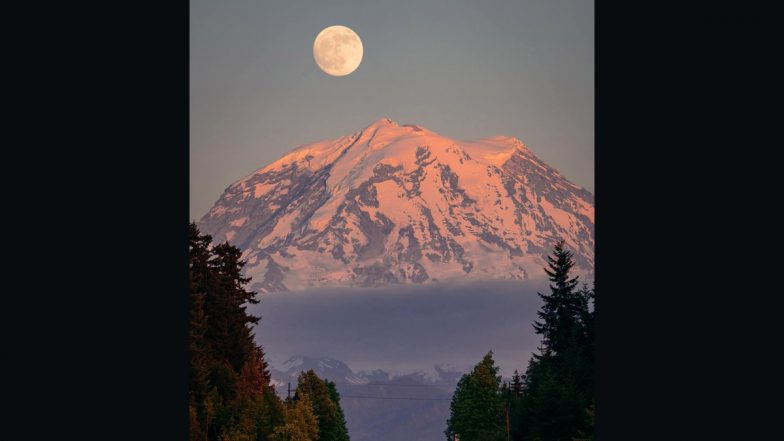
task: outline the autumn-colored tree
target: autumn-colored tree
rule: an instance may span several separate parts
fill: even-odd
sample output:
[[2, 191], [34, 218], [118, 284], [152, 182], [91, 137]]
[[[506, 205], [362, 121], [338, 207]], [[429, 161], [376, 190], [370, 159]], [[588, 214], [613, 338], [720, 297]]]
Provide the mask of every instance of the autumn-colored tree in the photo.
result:
[[315, 441], [319, 440], [319, 430], [318, 419], [314, 413], [310, 397], [306, 394], [302, 392], [296, 400], [293, 400], [287, 404], [285, 412], [285, 423], [277, 427], [272, 437], [272, 441]]

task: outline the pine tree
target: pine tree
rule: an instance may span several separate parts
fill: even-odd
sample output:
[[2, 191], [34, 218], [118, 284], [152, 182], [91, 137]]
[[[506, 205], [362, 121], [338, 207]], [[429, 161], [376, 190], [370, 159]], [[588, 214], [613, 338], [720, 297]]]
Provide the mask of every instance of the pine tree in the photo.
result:
[[542, 336], [540, 352], [531, 359], [524, 378], [521, 398], [515, 416], [515, 439], [549, 441], [569, 441], [576, 437], [592, 436], [592, 419], [586, 417], [594, 396], [593, 388], [594, 312], [591, 307], [594, 299], [594, 292], [585, 285], [577, 291], [578, 277], [569, 277], [574, 264], [571, 251], [567, 250], [562, 241], [556, 244], [552, 257], [548, 257], [548, 266], [545, 270], [550, 278], [550, 295], [539, 294], [544, 302], [538, 314], [540, 320], [534, 323], [534, 330]]
[[518, 441], [522, 440], [523, 433], [522, 432], [521, 411], [522, 397], [524, 384], [523, 383], [523, 377], [519, 374], [518, 370], [515, 370], [509, 385], [509, 391], [508, 402], [510, 425], [510, 437], [511, 441]]
[[337, 390], [335, 383], [328, 380], [324, 380], [328, 388], [330, 398], [335, 404], [337, 408], [336, 424], [337, 426], [335, 440], [344, 441], [350, 441], [344, 413], [340, 404], [340, 396]]
[[525, 439], [547, 441], [569, 441], [579, 433], [584, 419], [582, 401], [575, 390], [572, 382], [561, 379], [549, 363], [537, 360], [532, 363], [530, 371], [531, 381], [525, 391], [525, 397], [521, 404], [522, 408], [522, 429]]
[[226, 243], [212, 247], [212, 238], [199, 232], [192, 222], [189, 226], [189, 289], [190, 311], [189, 346], [190, 360], [189, 403], [190, 439], [204, 441], [253, 441], [270, 439], [276, 428], [284, 426], [286, 422], [284, 405], [270, 385], [270, 376], [262, 348], [255, 343], [251, 327], [260, 320], [246, 311], [247, 305], [257, 303], [254, 292], [244, 289], [251, 280], [242, 276], [243, 261], [240, 250]]
[[257, 412], [256, 424], [257, 434], [257, 440], [266, 440], [270, 439], [276, 428], [285, 424], [285, 406], [283, 402], [277, 395], [273, 387], [267, 387], [258, 398], [260, 401]]
[[[204, 402], [207, 390], [210, 386], [208, 379], [209, 375], [209, 349], [204, 338], [204, 334], [206, 326], [206, 316], [203, 309], [204, 297], [198, 290], [191, 274], [189, 274], [190, 297], [189, 340], [189, 399], [194, 414], [190, 421], [191, 426], [199, 421], [204, 421], [205, 415]], [[204, 429], [200, 427], [191, 427], [191, 433], [201, 433]]]
[[255, 396], [260, 395], [269, 385], [269, 381], [268, 372], [266, 372], [266, 364], [263, 358], [263, 353], [260, 347], [254, 347], [253, 354], [245, 363], [239, 374], [237, 386], [237, 399], [240, 401], [251, 399]]
[[339, 406], [339, 397], [335, 388], [330, 389], [328, 382], [320, 379], [312, 369], [306, 372], [302, 372], [298, 378], [298, 384], [295, 392], [294, 401], [298, 400], [300, 396], [305, 395], [310, 398], [313, 408], [313, 413], [317, 416], [319, 423], [319, 439], [322, 441], [348, 441], [348, 435], [342, 411]]
[[578, 431], [578, 436], [572, 439], [571, 441], [594, 441], [595, 439], [594, 429], [595, 419], [595, 404], [591, 403], [585, 410], [585, 418], [584, 425], [585, 429]]
[[545, 270], [551, 283], [550, 288], [550, 294], [537, 293], [544, 303], [538, 314], [540, 321], [533, 323], [536, 333], [541, 334], [544, 353], [558, 356], [564, 353], [572, 340], [577, 324], [576, 314], [580, 300], [573, 290], [578, 285], [578, 277], [571, 278], [569, 274], [574, 265], [572, 251], [565, 249], [564, 241], [560, 241], [555, 244], [553, 256], [547, 256], [548, 266]]
[[215, 300], [213, 307], [217, 307], [221, 313], [214, 319], [218, 334], [223, 340], [222, 345], [223, 355], [231, 364], [235, 370], [240, 370], [247, 359], [252, 356], [254, 346], [253, 335], [249, 327], [258, 323], [260, 318], [247, 313], [245, 305], [258, 303], [254, 292], [246, 290], [245, 285], [251, 280], [240, 275], [245, 262], [240, 260], [241, 250], [227, 243], [216, 245], [212, 250], [215, 257], [210, 263], [217, 276], [217, 283], [216, 292], [220, 294]]
[[505, 402], [501, 385], [501, 378], [498, 374], [499, 369], [495, 364], [490, 350], [483, 358], [471, 371], [460, 379], [455, 390], [450, 407], [450, 415], [445, 433], [449, 441], [454, 440], [457, 434], [460, 441], [504, 441], [506, 437], [506, 415]]
[[522, 391], [523, 383], [522, 378], [518, 371], [519, 370], [515, 370], [510, 384], [510, 390], [512, 398], [518, 398], [522, 395]]

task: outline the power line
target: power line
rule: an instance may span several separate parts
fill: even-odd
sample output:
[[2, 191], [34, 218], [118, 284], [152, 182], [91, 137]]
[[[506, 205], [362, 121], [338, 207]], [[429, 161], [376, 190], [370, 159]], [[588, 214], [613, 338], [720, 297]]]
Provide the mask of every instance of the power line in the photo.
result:
[[361, 383], [338, 382], [334, 382], [337, 384], [353, 386], [378, 386], [401, 387], [419, 387], [442, 388], [441, 386], [424, 384], [403, 384], [383, 383], [379, 382]]
[[[399, 387], [426, 387], [440, 389], [447, 389], [447, 387], [435, 385], [421, 384], [404, 384], [386, 383], [380, 382], [360, 383], [340, 382], [336, 382], [332, 381], [337, 385], [356, 386], [376, 386]], [[280, 385], [281, 388], [286, 385]]]
[[365, 396], [343, 395], [341, 393], [341, 398], [351, 398], [370, 399], [393, 400], [400, 400], [423, 401], [451, 401], [451, 398], [428, 398], [406, 397], [387, 397]]
[[[363, 395], [352, 395], [340, 394], [341, 398], [373, 399], [386, 400], [397, 400], [420, 401], [451, 401], [452, 398], [440, 397], [442, 398], [411, 397], [387, 397]], [[395, 384], [375, 382], [361, 384], [357, 384], [345, 382], [334, 382], [337, 384], [353, 386], [379, 386], [402, 387], [430, 387], [439, 389], [439, 387], [434, 385], [418, 384]], [[285, 387], [285, 385], [279, 385], [279, 387]], [[291, 387], [289, 382], [289, 388]]]

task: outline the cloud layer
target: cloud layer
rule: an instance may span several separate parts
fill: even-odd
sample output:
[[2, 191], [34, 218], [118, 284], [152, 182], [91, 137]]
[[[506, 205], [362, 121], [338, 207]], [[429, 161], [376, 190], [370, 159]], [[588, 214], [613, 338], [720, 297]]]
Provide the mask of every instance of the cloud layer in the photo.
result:
[[535, 293], [547, 288], [540, 283], [501, 281], [469, 284], [460, 286], [443, 284], [365, 290], [361, 289], [316, 289], [305, 292], [261, 295], [261, 303], [249, 309], [263, 317], [256, 331], [257, 341], [263, 345], [272, 363], [277, 364], [294, 355], [306, 355], [331, 357], [344, 361], [354, 370], [381, 368], [394, 373], [404, 373], [417, 370], [431, 371], [434, 364], [448, 364], [460, 370], [471, 368], [488, 350], [492, 349], [505, 377], [517, 369], [523, 370], [540, 340], [531, 326], [541, 301]]

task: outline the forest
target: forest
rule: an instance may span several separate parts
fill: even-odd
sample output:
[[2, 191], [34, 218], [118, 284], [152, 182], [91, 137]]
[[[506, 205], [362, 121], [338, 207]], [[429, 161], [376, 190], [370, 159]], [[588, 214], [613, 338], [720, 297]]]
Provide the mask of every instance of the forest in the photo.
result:
[[[241, 258], [241, 250], [227, 243], [213, 244], [211, 236], [200, 233], [195, 223], [189, 223], [189, 377], [188, 400], [189, 436], [191, 441], [346, 441], [350, 439], [335, 383], [319, 377], [311, 370], [300, 373], [293, 396], [279, 397], [272, 382], [264, 351], [256, 342], [253, 330], [262, 318], [251, 314], [245, 308], [259, 302], [255, 293], [245, 288], [251, 280], [242, 274], [245, 263]], [[594, 391], [594, 352], [595, 290], [571, 275], [574, 264], [572, 252], [560, 241], [548, 259], [549, 294], [538, 293], [542, 301], [533, 329], [541, 338], [540, 345], [521, 375], [517, 369], [511, 379], [503, 381], [490, 350], [471, 371], [462, 376], [453, 394], [445, 434], [448, 441], [586, 441], [594, 439], [595, 396]]]
[[538, 351], [532, 356], [523, 374], [516, 370], [510, 381], [502, 381], [491, 351], [468, 373], [461, 378], [453, 395], [445, 433], [448, 441], [594, 441], [594, 427], [595, 405], [594, 380], [595, 290], [584, 284], [578, 288], [578, 276], [571, 277], [570, 273], [574, 265], [573, 256], [562, 241], [555, 245], [545, 270], [550, 280], [550, 292], [546, 294], [538, 293], [543, 301], [533, 328], [542, 339]]
[[320, 378], [312, 371], [300, 373], [294, 395], [285, 399], [278, 397], [272, 384], [263, 348], [255, 343], [252, 328], [261, 319], [246, 312], [247, 305], [259, 303], [255, 293], [244, 288], [250, 280], [242, 276], [243, 262], [240, 249], [227, 243], [213, 245], [211, 236], [200, 233], [194, 222], [189, 227], [189, 407], [189, 440], [194, 441], [349, 441], [339, 395], [333, 382]]

